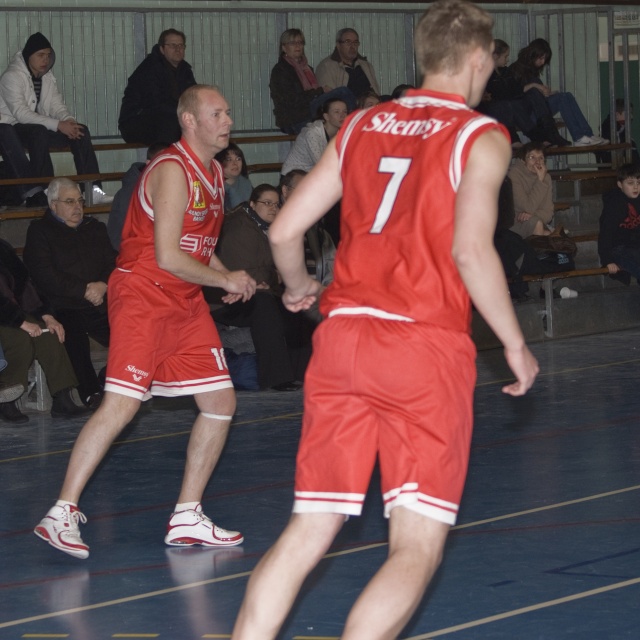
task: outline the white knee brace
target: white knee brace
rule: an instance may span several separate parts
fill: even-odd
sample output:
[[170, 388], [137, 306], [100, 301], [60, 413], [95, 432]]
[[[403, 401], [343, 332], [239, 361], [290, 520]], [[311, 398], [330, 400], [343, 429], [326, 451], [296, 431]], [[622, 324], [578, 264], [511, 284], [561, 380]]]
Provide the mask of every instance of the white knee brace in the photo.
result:
[[202, 412], [200, 414], [205, 417], [208, 418], [218, 420], [227, 421], [231, 421], [233, 417], [234, 416], [222, 415], [208, 413]]

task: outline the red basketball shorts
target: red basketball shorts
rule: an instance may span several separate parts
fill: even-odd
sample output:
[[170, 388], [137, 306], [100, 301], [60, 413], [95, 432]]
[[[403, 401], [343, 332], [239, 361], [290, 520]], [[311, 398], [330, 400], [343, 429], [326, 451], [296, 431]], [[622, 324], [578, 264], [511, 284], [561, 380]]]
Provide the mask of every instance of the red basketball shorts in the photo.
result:
[[323, 322], [315, 332], [313, 354], [305, 379], [305, 401], [302, 435], [297, 460], [294, 513], [323, 512], [359, 516], [377, 457], [380, 465], [385, 517], [394, 507], [403, 506], [450, 525], [455, 523], [467, 471], [473, 415], [473, 392], [475, 384], [475, 348], [468, 335], [418, 323], [384, 320], [363, 316], [353, 317], [337, 315]]
[[111, 334], [105, 390], [144, 400], [154, 395], [165, 396], [190, 395], [232, 387], [220, 340], [208, 307], [202, 295], [187, 299], [174, 295], [146, 278], [132, 273], [115, 270], [109, 281], [109, 318]]

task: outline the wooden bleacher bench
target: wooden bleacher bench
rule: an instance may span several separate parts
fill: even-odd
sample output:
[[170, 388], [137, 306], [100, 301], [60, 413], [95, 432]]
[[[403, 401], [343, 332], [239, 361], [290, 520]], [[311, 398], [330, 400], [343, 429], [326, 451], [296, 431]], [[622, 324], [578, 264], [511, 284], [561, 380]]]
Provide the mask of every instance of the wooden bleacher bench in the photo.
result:
[[[281, 142], [291, 142], [296, 139], [296, 135], [280, 134], [274, 135], [258, 135], [242, 136], [231, 138], [231, 142], [239, 145], [244, 144], [255, 144]], [[93, 143], [93, 148], [96, 152], [141, 149], [147, 148], [149, 145], [142, 143], [127, 143], [123, 141], [121, 142], [115, 142]], [[63, 152], [70, 152], [69, 147], [61, 147], [59, 148], [51, 148], [50, 152], [54, 153]]]
[[[34, 208], [30, 209], [26, 208], [0, 211], [0, 221], [16, 220], [33, 219], [42, 217], [47, 209], [45, 208]], [[92, 215], [109, 213], [111, 209], [111, 204], [104, 204], [102, 205], [84, 206], [84, 215]]]
[[[552, 170], [548, 172], [551, 177], [554, 185], [560, 182], [567, 183], [573, 183], [574, 187], [573, 204], [579, 204], [582, 196], [581, 186], [583, 181], [610, 179], [618, 177], [616, 169], [588, 170], [569, 169], [567, 170]], [[557, 198], [555, 192], [554, 194], [554, 202]]]
[[632, 148], [631, 143], [612, 143], [603, 145], [551, 147], [545, 149], [545, 155], [548, 156], [571, 155], [578, 155], [590, 153], [621, 151], [627, 150]]
[[[92, 174], [69, 175], [63, 176], [75, 182], [83, 182], [110, 181], [121, 180], [125, 172], [119, 171], [121, 172], [111, 172]], [[24, 178], [4, 179], [0, 180], [0, 185], [42, 184], [47, 184], [52, 181], [55, 177], [41, 177], [39, 178]]]
[[249, 174], [256, 173], [262, 173], [275, 172], [279, 173], [282, 167], [282, 162], [277, 162], [275, 163], [265, 163], [253, 164], [247, 165], [247, 170]]
[[[98, 152], [105, 151], [112, 151], [134, 149], [147, 148], [148, 145], [141, 143], [112, 142], [108, 142], [104, 143], [94, 143], [92, 144], [94, 151]], [[50, 148], [49, 153], [59, 153], [66, 152], [71, 153], [70, 147], [59, 147], [57, 148]]]

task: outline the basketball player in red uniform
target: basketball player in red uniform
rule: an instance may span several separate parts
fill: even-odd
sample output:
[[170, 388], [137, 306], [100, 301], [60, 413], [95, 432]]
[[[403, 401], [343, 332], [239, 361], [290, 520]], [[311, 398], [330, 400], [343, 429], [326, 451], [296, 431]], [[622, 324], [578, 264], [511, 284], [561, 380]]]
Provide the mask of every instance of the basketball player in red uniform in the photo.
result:
[[223, 220], [224, 182], [221, 166], [212, 158], [228, 145], [232, 121], [226, 99], [213, 87], [197, 85], [186, 90], [179, 100], [178, 114], [183, 134], [180, 141], [155, 158], [144, 171], [129, 208], [116, 270], [109, 282], [109, 317], [112, 335], [103, 403], [81, 430], [74, 446], [59, 499], [35, 529], [36, 534], [56, 548], [77, 558], [88, 558], [89, 548], [81, 539], [78, 523], [87, 521], [77, 506], [81, 493], [116, 437], [135, 415], [142, 401], [153, 395], [172, 396], [193, 395], [200, 411], [191, 433], [184, 476], [178, 502], [169, 522], [165, 543], [175, 546], [230, 546], [242, 543], [242, 534], [217, 527], [203, 514], [200, 500], [223, 447], [235, 408], [235, 396], [221, 344], [201, 290], [203, 284], [226, 289], [225, 302], [247, 300], [255, 293], [256, 282], [244, 271], [229, 272], [213, 254]]
[[506, 394], [523, 395], [532, 385], [538, 370], [516, 320], [500, 260], [493, 247], [498, 193], [510, 160], [509, 137], [501, 125], [473, 111], [493, 69], [492, 18], [483, 10], [463, 0], [442, 0], [433, 4], [422, 18], [415, 33], [417, 56], [425, 76], [422, 87], [393, 102], [354, 114], [331, 143], [316, 168], [302, 181], [269, 230], [276, 263], [287, 287], [283, 299], [291, 311], [307, 309], [321, 292], [321, 286], [305, 272], [303, 253], [303, 232], [342, 196], [341, 242], [336, 255], [334, 280], [321, 298], [321, 310], [327, 318], [314, 333], [314, 352], [305, 381], [305, 411], [296, 472], [294, 514], [284, 532], [254, 570], [232, 637], [236, 640], [266, 640], [275, 637], [306, 576], [325, 553], [347, 516], [360, 514], [374, 464], [379, 458], [385, 516], [389, 518], [389, 556], [358, 598], [346, 621], [342, 640], [395, 639], [409, 620], [440, 562], [449, 527], [455, 523], [467, 467], [472, 424], [472, 398], [475, 381], [475, 351], [469, 336], [470, 299], [504, 344], [506, 357], [517, 381], [502, 388]]

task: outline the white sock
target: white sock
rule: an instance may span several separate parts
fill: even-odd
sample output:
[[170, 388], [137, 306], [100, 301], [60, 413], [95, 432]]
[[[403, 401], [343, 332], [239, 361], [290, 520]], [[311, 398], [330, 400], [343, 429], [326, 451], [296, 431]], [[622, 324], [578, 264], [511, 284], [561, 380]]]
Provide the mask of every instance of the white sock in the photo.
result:
[[73, 507], [77, 508], [77, 504], [74, 503], [69, 501], [61, 500], [57, 500], [56, 502], [56, 506], [60, 506], [63, 507], [67, 505], [73, 506]]
[[196, 510], [196, 507], [201, 503], [197, 501], [195, 502], [190, 502], [180, 503], [176, 504], [175, 510], [174, 511], [175, 513], [187, 510]]

